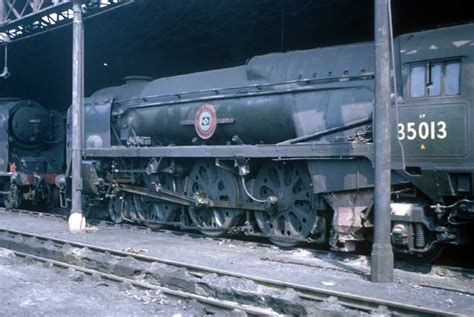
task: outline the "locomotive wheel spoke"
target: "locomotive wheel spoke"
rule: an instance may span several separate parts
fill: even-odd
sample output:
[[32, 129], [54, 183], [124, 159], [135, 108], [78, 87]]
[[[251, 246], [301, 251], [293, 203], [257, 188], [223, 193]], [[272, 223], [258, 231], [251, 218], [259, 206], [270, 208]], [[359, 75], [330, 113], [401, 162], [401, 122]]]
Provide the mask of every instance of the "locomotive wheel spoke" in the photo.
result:
[[118, 198], [120, 197], [116, 197], [114, 198], [109, 200], [109, 205], [108, 207], [109, 215], [112, 221], [117, 224], [122, 223], [124, 219], [122, 216], [124, 207], [123, 205], [124, 203], [123, 199]]
[[[181, 206], [177, 204], [151, 199], [145, 201], [142, 213], [143, 221], [145, 225], [153, 229], [159, 229], [165, 226], [164, 224], [160, 224], [159, 222], [171, 222], [175, 217], [180, 210]], [[178, 190], [175, 185], [175, 182], [172, 176], [168, 174], [159, 175], [158, 183], [166, 190], [174, 191]], [[150, 183], [152, 182], [147, 182], [147, 187], [153, 190], [154, 185]]]
[[266, 212], [256, 212], [255, 217], [258, 225], [262, 233], [268, 237], [274, 243], [283, 247], [291, 247], [308, 238], [310, 234], [316, 219], [316, 211], [314, 210], [313, 197], [311, 182], [305, 163], [298, 163], [286, 164], [273, 162], [261, 168], [255, 180], [254, 195], [260, 199], [264, 199], [271, 195], [278, 197], [277, 210], [273, 215]]
[[[227, 201], [236, 202], [240, 200], [240, 193], [238, 183], [236, 177], [228, 171], [216, 166], [213, 161], [204, 160], [196, 163], [191, 172], [189, 179], [187, 191], [188, 195], [193, 195], [197, 194], [206, 196], [213, 200], [220, 201]], [[189, 213], [192, 220], [202, 233], [211, 236], [220, 236], [233, 227], [239, 221], [242, 212], [238, 210], [200, 207], [202, 208], [189, 208]]]
[[144, 197], [136, 194], [133, 194], [133, 207], [132, 207], [134, 214], [134, 220], [140, 223], [143, 223], [146, 219], [146, 215], [145, 206], [146, 202]]

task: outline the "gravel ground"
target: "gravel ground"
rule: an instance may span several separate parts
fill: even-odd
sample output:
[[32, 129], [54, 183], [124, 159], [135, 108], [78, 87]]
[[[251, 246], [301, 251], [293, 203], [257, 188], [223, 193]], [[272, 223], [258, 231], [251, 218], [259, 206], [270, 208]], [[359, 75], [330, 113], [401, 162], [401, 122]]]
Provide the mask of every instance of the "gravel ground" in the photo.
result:
[[22, 258], [15, 257], [12, 251], [0, 248], [0, 300], [2, 304], [0, 310], [0, 316], [155, 316], [186, 316], [203, 314], [200, 304], [193, 302], [187, 302], [171, 299], [156, 291], [137, 290], [132, 287], [102, 280], [74, 271], [51, 267], [41, 263]]
[[0, 211], [0, 227], [33, 233], [121, 250], [131, 249], [138, 250], [147, 255], [232, 271], [306, 285], [396, 301], [424, 307], [436, 308], [464, 315], [474, 315], [474, 284], [473, 279], [441, 272], [415, 273], [404, 270], [395, 270], [395, 282], [383, 284], [370, 283], [369, 278], [369, 263], [366, 257], [354, 257], [344, 261], [337, 261], [330, 255], [302, 249], [284, 250], [272, 246], [227, 239], [214, 239], [175, 234], [168, 232], [156, 232], [134, 229], [125, 229], [117, 227], [99, 226], [97, 231], [84, 234], [70, 234], [66, 222], [60, 219], [47, 217], [36, 217], [20, 214]]

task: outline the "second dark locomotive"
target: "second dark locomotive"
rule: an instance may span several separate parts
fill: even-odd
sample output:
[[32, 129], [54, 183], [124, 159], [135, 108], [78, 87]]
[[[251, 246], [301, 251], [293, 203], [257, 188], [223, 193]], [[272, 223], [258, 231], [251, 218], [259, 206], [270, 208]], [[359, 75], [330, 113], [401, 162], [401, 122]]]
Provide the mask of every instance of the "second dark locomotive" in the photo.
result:
[[32, 101], [10, 98], [0, 98], [0, 186], [2, 190], [3, 202], [7, 208], [16, 208], [25, 203], [47, 206], [52, 206], [56, 204], [58, 199], [58, 190], [55, 184], [56, 177], [65, 172], [65, 141], [66, 137], [65, 122], [64, 118], [56, 111], [47, 110], [42, 106]]

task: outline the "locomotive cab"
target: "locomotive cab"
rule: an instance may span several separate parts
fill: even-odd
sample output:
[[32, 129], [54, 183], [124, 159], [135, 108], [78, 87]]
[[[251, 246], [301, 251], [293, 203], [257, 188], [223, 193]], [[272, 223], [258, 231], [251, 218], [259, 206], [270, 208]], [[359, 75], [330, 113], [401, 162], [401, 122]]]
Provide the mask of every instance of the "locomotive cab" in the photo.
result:
[[[403, 98], [397, 107], [393, 106], [393, 118], [392, 161], [393, 170], [409, 182], [410, 186], [397, 188], [401, 191], [392, 207], [392, 218], [394, 222], [392, 241], [397, 251], [421, 255], [430, 249], [434, 250], [445, 244], [463, 244], [468, 242], [467, 229], [474, 219], [474, 197], [473, 178], [474, 172], [472, 151], [474, 140], [471, 136], [474, 127], [471, 117], [474, 95], [472, 79], [474, 75], [472, 25], [454, 27], [401, 36], [398, 40], [399, 48], [400, 80], [399, 85]], [[417, 205], [408, 203], [416, 197]], [[398, 204], [402, 201], [408, 202], [403, 204]]]

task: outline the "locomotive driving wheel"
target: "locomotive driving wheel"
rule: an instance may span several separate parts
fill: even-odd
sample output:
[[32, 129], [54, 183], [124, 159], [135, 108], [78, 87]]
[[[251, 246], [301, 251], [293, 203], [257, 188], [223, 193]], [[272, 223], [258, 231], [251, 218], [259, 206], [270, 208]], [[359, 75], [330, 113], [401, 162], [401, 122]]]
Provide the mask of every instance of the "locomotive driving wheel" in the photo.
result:
[[314, 209], [314, 195], [312, 189], [311, 180], [305, 163], [287, 163], [273, 162], [262, 167], [257, 175], [253, 189], [254, 196], [260, 199], [264, 199], [270, 196], [274, 196], [278, 198], [277, 206], [274, 211], [260, 212], [255, 212], [256, 221], [262, 233], [270, 239], [275, 244], [282, 247], [290, 247], [294, 246], [308, 238], [311, 234], [312, 229], [316, 220], [316, 212]]
[[[206, 197], [218, 201], [222, 201], [237, 202], [240, 198], [240, 192], [238, 183], [236, 177], [228, 171], [215, 165], [213, 161], [204, 160], [196, 163], [191, 171], [187, 188], [187, 195], [194, 196]], [[194, 207], [189, 209], [190, 216], [193, 222], [203, 234], [215, 237], [223, 234], [234, 226], [238, 221], [243, 211], [223, 208]]]
[[[135, 200], [135, 205], [140, 217], [145, 225], [153, 229], [161, 229], [166, 224], [160, 224], [160, 222], [172, 222], [179, 211], [180, 211], [181, 207], [180, 205], [159, 200], [137, 197]], [[178, 183], [170, 174], [160, 174], [156, 183], [164, 189], [175, 192], [179, 191]], [[154, 185], [151, 181], [147, 182], [147, 187], [151, 190], [155, 190]]]

